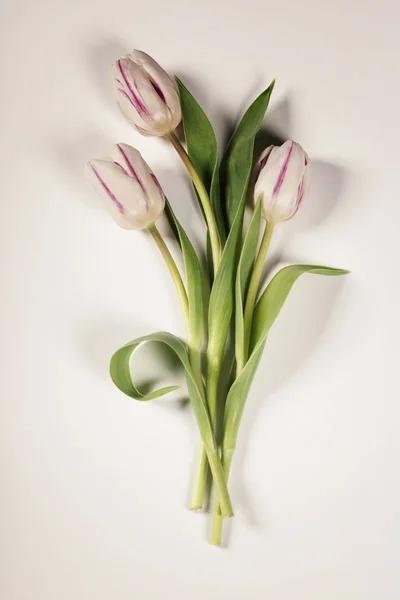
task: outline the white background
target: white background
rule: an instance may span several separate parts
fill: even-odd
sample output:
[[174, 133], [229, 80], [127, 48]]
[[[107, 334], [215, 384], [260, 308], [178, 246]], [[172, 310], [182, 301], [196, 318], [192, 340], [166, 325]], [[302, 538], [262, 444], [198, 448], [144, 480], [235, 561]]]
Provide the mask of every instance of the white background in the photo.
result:
[[[1, 0], [1, 74], [1, 214], [0, 225], [1, 267], [1, 587], [3, 600], [154, 600], [158, 599], [395, 600], [400, 599], [399, 364], [399, 71], [399, 11], [396, 0], [271, 2], [252, 0], [164, 0], [101, 2], [93, 0]], [[294, 138], [306, 148], [313, 162], [313, 185], [296, 219], [278, 230], [272, 248], [272, 260], [322, 263], [351, 269], [352, 274], [340, 280], [306, 275], [297, 283], [273, 331], [245, 413], [231, 485], [236, 512], [227, 549], [215, 549], [208, 543], [209, 517], [186, 509], [198, 433], [190, 411], [173, 398], [142, 405], [122, 395], [108, 379], [108, 357], [123, 343], [141, 334], [164, 329], [183, 336], [183, 324], [172, 284], [155, 248], [145, 234], [124, 232], [113, 224], [82, 176], [85, 160], [107, 154], [111, 143], [123, 141], [137, 146], [156, 172], [190, 235], [200, 240], [203, 233], [187, 179], [170, 147], [158, 140], [142, 138], [125, 123], [115, 107], [109, 84], [109, 66], [120, 54], [136, 47], [151, 53], [169, 72], [179, 74], [210, 115], [220, 140], [249, 103], [273, 78], [278, 78], [266, 125], [281, 136]], [[154, 360], [150, 351], [142, 359], [142, 366]]]

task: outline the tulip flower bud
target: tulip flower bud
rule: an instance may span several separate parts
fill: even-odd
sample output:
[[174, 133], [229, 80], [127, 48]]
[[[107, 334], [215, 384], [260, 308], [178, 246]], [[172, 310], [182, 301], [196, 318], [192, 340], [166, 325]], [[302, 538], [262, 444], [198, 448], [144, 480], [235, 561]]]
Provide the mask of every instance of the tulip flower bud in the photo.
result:
[[281, 147], [271, 146], [266, 149], [261, 156], [258, 163], [258, 174], [254, 191], [254, 198], [256, 203], [261, 193], [262, 197], [261, 206], [262, 216], [268, 221], [274, 223], [290, 219], [297, 211], [309, 184], [310, 169], [308, 156], [300, 145], [292, 141], [286, 141]]
[[112, 66], [112, 77], [114, 88], [118, 103], [125, 117], [142, 134], [148, 136], [163, 136], [168, 134], [176, 128], [180, 122], [182, 117], [179, 95], [175, 86], [167, 74], [156, 61], [143, 52], [135, 50], [132, 54], [123, 56]]
[[126, 144], [116, 144], [112, 150], [111, 157], [91, 161], [87, 164], [86, 173], [111, 214], [118, 225], [125, 229], [138, 230], [145, 229], [152, 225], [164, 210], [165, 202], [165, 196], [159, 183], [150, 168], [136, 149]]

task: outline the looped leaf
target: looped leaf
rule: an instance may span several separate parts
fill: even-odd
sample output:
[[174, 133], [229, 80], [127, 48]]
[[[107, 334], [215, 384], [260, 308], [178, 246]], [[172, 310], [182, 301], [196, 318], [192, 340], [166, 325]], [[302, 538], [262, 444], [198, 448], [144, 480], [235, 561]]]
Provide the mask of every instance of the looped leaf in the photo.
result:
[[165, 395], [178, 387], [161, 388], [145, 396], [139, 393], [132, 381], [130, 370], [130, 359], [134, 351], [143, 342], [155, 342], [164, 344], [173, 350], [185, 369], [187, 385], [190, 399], [193, 410], [205, 448], [220, 500], [222, 513], [228, 517], [233, 515], [232, 507], [219, 455], [212, 424], [209, 415], [206, 399], [204, 395], [197, 385], [196, 380], [191, 367], [187, 350], [183, 342], [173, 335], [165, 332], [160, 332], [138, 338], [127, 344], [119, 350], [112, 356], [110, 366], [110, 373], [113, 381], [120, 390], [132, 398], [140, 400], [148, 400]]
[[254, 313], [252, 335], [253, 342], [250, 356], [245, 366], [231, 387], [226, 401], [224, 426], [225, 436], [223, 442], [224, 450], [235, 448], [238, 431], [246, 400], [263, 352], [269, 330], [275, 321], [293, 285], [300, 275], [304, 273], [311, 273], [332, 276], [344, 275], [350, 272], [346, 270], [312, 265], [293, 265], [281, 269], [274, 277], [268, 285], [257, 305]]
[[140, 337], [130, 342], [115, 352], [110, 361], [110, 375], [115, 385], [124, 393], [130, 397], [142, 401], [148, 401], [165, 395], [175, 390], [179, 389], [179, 386], [170, 386], [164, 387], [146, 394], [140, 392], [132, 381], [130, 364], [131, 358], [138, 347], [145, 342], [160, 343], [167, 346], [173, 350], [185, 368], [187, 353], [184, 344], [177, 338], [168, 333], [160, 332]]

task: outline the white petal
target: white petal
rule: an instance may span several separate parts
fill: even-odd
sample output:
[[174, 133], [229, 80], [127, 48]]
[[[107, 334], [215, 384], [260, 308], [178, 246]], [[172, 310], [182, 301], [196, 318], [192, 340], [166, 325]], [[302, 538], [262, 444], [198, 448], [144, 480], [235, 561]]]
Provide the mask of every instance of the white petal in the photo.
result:
[[146, 162], [138, 151], [130, 145], [120, 143], [115, 146], [112, 153], [113, 159], [117, 162], [121, 162], [129, 174], [137, 180], [146, 196], [149, 205], [154, 213], [158, 211], [157, 218], [164, 208], [165, 198], [162, 190], [155, 176]]
[[112, 71], [114, 86], [118, 101], [122, 110], [127, 118], [142, 132], [148, 135], [163, 135], [165, 131], [169, 129], [169, 113], [165, 104], [157, 93], [150, 81], [145, 71], [141, 66], [134, 62], [130, 56], [126, 56], [119, 59], [115, 64]]
[[[306, 166], [307, 156], [300, 145], [292, 141], [288, 141], [279, 147], [275, 147], [271, 150], [267, 160], [261, 169], [255, 187], [255, 200], [261, 194], [263, 195], [262, 206], [262, 211], [264, 218], [276, 222], [289, 219], [297, 210], [303, 195], [302, 190], [306, 182], [304, 178], [308, 170]], [[261, 156], [265, 157], [269, 148]]]
[[262, 152], [262, 153], [259, 158], [258, 163], [261, 166], [259, 167], [265, 166], [266, 162], [265, 159], [267, 158], [274, 148], [274, 146], [272, 145], [268, 147]]
[[292, 149], [286, 163], [284, 163], [280, 174], [281, 178], [277, 183], [276, 196], [274, 211], [274, 216], [276, 220], [285, 220], [291, 217], [297, 209], [298, 205], [298, 191], [303, 179], [305, 170], [305, 164], [304, 153], [301, 147], [297, 144], [293, 143]]
[[278, 175], [280, 171], [282, 162], [280, 155], [280, 147], [273, 147], [271, 151], [267, 162], [264, 168], [260, 172], [257, 179], [255, 187], [255, 198], [256, 202], [260, 193], [264, 194], [262, 203], [264, 211], [269, 206], [272, 200], [273, 191], [275, 187]]
[[171, 114], [171, 125], [174, 130], [182, 119], [179, 95], [175, 85], [168, 75], [156, 61], [150, 55], [135, 49], [131, 56], [136, 63], [142, 66], [152, 81], [154, 82], [161, 92]]
[[110, 213], [119, 225], [127, 229], [142, 229], [146, 227], [154, 221], [154, 212], [149, 205], [146, 197], [139, 183], [133, 178], [125, 174], [121, 168], [108, 160], [95, 160], [90, 162], [87, 169], [87, 173], [95, 188]]
[[113, 87], [116, 99], [123, 114], [130, 123], [139, 128], [145, 128], [148, 126], [148, 122], [144, 120], [140, 113], [135, 106], [129, 88], [121, 74], [118, 60], [112, 67], [111, 74]]

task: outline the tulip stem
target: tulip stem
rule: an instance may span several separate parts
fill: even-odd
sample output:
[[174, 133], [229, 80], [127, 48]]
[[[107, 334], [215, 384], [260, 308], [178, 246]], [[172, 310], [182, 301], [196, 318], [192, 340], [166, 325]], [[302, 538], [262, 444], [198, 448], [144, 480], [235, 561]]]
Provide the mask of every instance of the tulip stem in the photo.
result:
[[239, 357], [239, 370], [242, 370], [247, 361], [249, 350], [254, 309], [259, 289], [262, 272], [264, 265], [266, 256], [270, 243], [275, 224], [269, 220], [266, 225], [258, 254], [255, 262], [250, 281], [247, 295], [244, 313], [244, 344], [242, 357]]
[[181, 305], [184, 316], [185, 324], [187, 331], [189, 331], [189, 308], [187, 294], [180, 274], [176, 264], [158, 229], [154, 223], [148, 228], [148, 229], [163, 257], [172, 277]]
[[[191, 334], [189, 324], [189, 308], [187, 294], [182, 279], [175, 262], [171, 254], [155, 224], [148, 228], [164, 259], [171, 274], [182, 306], [189, 343], [189, 358], [195, 380], [198, 388], [205, 401], [206, 397], [201, 368], [201, 357], [200, 348], [191, 344]], [[209, 461], [207, 455], [204, 442], [200, 442], [201, 447], [200, 460], [196, 476], [197, 487], [194, 491], [190, 505], [190, 510], [195, 510], [202, 507], [207, 481], [207, 477]]]
[[[218, 495], [215, 502], [214, 511], [211, 539], [211, 543], [218, 546], [222, 544], [223, 515], [222, 516]], [[226, 482], [227, 484], [229, 478], [234, 450], [230, 449], [222, 452], [222, 456], [221, 460]]]
[[214, 214], [208, 193], [202, 181], [188, 155], [185, 149], [176, 135], [175, 132], [171, 132], [168, 137], [168, 138], [180, 157], [186, 168], [193, 182], [202, 206], [209, 231], [214, 269], [214, 273], [217, 272], [221, 258], [221, 242]]
[[[271, 222], [267, 222], [257, 257], [255, 262], [250, 281], [244, 312], [244, 346], [242, 350], [239, 354], [237, 348], [236, 363], [236, 378], [240, 375], [247, 361], [248, 357], [254, 308], [259, 289], [262, 272], [265, 262], [266, 255], [269, 247], [275, 223]], [[213, 521], [211, 543], [214, 545], [221, 545], [222, 540], [223, 518], [218, 498], [218, 495], [215, 502]], [[226, 447], [227, 432], [223, 431], [224, 438], [222, 446], [222, 463], [226, 481], [228, 482], [235, 447]]]
[[[200, 444], [196, 472], [192, 492], [190, 507], [191, 510], [197, 510], [203, 507], [205, 497], [207, 489], [207, 484], [209, 469], [205, 445], [201, 441]], [[218, 396], [219, 377], [221, 369], [220, 364], [213, 364], [212, 360], [207, 360], [208, 364], [206, 390], [210, 419], [215, 431], [215, 421]]]

